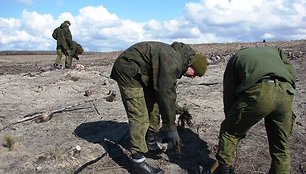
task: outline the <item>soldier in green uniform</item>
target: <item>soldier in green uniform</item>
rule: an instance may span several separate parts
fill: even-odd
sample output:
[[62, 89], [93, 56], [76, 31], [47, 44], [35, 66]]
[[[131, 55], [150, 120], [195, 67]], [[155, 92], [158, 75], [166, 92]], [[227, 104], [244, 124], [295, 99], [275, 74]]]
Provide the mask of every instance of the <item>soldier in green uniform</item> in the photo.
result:
[[[206, 71], [207, 65], [207, 60], [200, 54], [195, 52], [190, 46], [180, 42], [175, 42], [170, 45], [162, 42], [147, 41], [134, 44], [122, 53], [116, 60], [113, 66], [110, 77], [117, 81], [120, 91], [123, 103], [128, 116], [129, 128], [131, 139], [131, 156], [133, 164], [133, 172], [143, 174], [161, 174], [164, 170], [153, 167], [146, 163], [144, 155], [149, 151], [159, 151], [156, 140], [156, 133], [160, 130], [166, 141], [174, 146], [181, 142], [177, 130], [175, 121], [176, 117], [176, 86], [177, 80], [183, 76], [194, 78], [196, 76], [203, 76]], [[161, 114], [162, 125], [160, 129], [160, 116]]]
[[272, 47], [255, 47], [242, 49], [232, 56], [227, 65], [224, 75], [223, 87], [225, 120], [221, 124], [218, 150], [216, 156], [219, 163], [216, 173], [233, 173], [232, 166], [237, 145], [241, 139], [245, 137], [248, 130], [262, 119], [264, 119], [269, 145], [270, 156], [272, 160], [269, 172], [271, 174], [289, 174], [290, 168], [290, 159], [288, 139], [292, 132], [293, 124], [295, 117], [292, 110], [293, 100], [295, 92], [295, 85], [296, 73], [294, 68], [281, 49]]
[[65, 64], [67, 68], [71, 67], [72, 63], [72, 58], [74, 58], [78, 60], [79, 60], [79, 59], [78, 55], [82, 54], [84, 51], [81, 45], [74, 41], [72, 41], [72, 44], [70, 48], [70, 55], [72, 56], [68, 56], [68, 54], [69, 53], [63, 52], [67, 59], [67, 56], [68, 58]]
[[70, 68], [71, 64], [69, 66], [69, 62], [72, 62], [72, 55], [71, 51], [72, 41], [72, 36], [69, 27], [72, 24], [67, 20], [66, 20], [58, 27], [53, 31], [52, 36], [56, 41], [57, 39], [57, 46], [56, 48], [57, 52], [57, 56], [54, 64], [53, 65], [54, 68], [58, 68], [61, 63], [61, 61], [63, 53], [66, 55], [65, 64], [65, 68]]

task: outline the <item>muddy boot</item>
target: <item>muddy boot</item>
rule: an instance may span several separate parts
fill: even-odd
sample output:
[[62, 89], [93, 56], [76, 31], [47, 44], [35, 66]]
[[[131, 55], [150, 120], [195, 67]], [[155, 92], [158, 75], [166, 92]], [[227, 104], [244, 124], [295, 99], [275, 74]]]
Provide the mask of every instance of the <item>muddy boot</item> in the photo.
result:
[[137, 153], [139, 154], [136, 154], [132, 155], [132, 161], [133, 165], [132, 170], [132, 174], [164, 174], [164, 171], [162, 169], [151, 166], [145, 162], [145, 157], [141, 154]]

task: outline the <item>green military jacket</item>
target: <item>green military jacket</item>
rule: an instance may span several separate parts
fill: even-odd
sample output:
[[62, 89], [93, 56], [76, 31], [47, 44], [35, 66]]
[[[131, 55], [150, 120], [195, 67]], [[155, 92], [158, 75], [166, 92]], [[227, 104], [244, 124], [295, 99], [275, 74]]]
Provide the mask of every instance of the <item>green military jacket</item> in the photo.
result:
[[224, 109], [226, 116], [230, 108], [239, 97], [245, 90], [249, 88], [261, 79], [266, 76], [271, 76], [275, 78], [283, 79], [291, 84], [295, 90], [295, 85], [296, 73], [294, 68], [285, 55], [281, 49], [272, 47], [255, 47], [253, 48], [248, 48], [242, 49], [232, 56], [229, 61], [225, 70], [223, 80], [223, 90]]
[[72, 42], [72, 36], [69, 27], [64, 23], [63, 23], [53, 31], [52, 36], [56, 41], [57, 39], [57, 49], [61, 47], [62, 47], [66, 50], [70, 49], [73, 43]]
[[[135, 62], [139, 68], [137, 73], [140, 75], [140, 80], [142, 85], [148, 87], [153, 87], [154, 95], [159, 107], [160, 112], [164, 125], [170, 125], [169, 129], [176, 129], [175, 123], [176, 109], [176, 100], [177, 96], [176, 91], [176, 87], [177, 79], [181, 77], [185, 72], [190, 65], [193, 58], [196, 52], [189, 46], [183, 43], [175, 42], [171, 45], [159, 42], [149, 41], [151, 42], [141, 42], [133, 45], [123, 52], [117, 59], [124, 59]], [[115, 80], [120, 84], [120, 82], [116, 76], [116, 74], [112, 69], [111, 78]], [[131, 67], [129, 68], [134, 69], [130, 71], [134, 71], [135, 67]], [[124, 72], [130, 72], [127, 68]]]

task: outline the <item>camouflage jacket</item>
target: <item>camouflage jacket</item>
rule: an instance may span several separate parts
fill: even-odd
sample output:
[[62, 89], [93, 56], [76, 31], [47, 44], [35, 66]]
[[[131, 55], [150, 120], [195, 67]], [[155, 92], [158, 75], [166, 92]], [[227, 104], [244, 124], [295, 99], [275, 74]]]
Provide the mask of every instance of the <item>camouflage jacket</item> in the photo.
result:
[[241, 49], [231, 57], [227, 65], [226, 69], [224, 73], [223, 84], [223, 91], [224, 109], [226, 116], [230, 109], [230, 108], [235, 102], [244, 92], [244, 91], [252, 86], [257, 82], [264, 77], [269, 76], [273, 78], [283, 79], [288, 82], [292, 85], [293, 89], [295, 89], [295, 85], [296, 73], [294, 68], [286, 56], [281, 49], [273, 47], [256, 47], [250, 48]]
[[72, 46], [70, 47], [72, 56], [78, 59], [78, 55], [83, 53], [83, 49], [81, 45], [74, 41], [72, 41]]
[[63, 23], [53, 31], [52, 36], [56, 41], [57, 39], [57, 48], [62, 47], [66, 50], [68, 50], [72, 45], [72, 37], [69, 27], [64, 23]]
[[[191, 47], [183, 43], [175, 42], [171, 45], [159, 42], [148, 41], [150, 42], [141, 42], [133, 45], [126, 50], [118, 57], [116, 61], [120, 59], [124, 59], [135, 62], [139, 68], [137, 73], [140, 75], [140, 80], [142, 85], [152, 87], [154, 91], [154, 95], [156, 100], [158, 104], [163, 123], [163, 126], [165, 129], [172, 130], [176, 129], [175, 121], [176, 111], [176, 100], [177, 96], [176, 91], [176, 84], [178, 79], [185, 73], [193, 58], [194, 58], [195, 52]], [[111, 74], [111, 78], [115, 80], [119, 83], [115, 73], [114, 67]], [[123, 71], [129, 72], [128, 67]]]

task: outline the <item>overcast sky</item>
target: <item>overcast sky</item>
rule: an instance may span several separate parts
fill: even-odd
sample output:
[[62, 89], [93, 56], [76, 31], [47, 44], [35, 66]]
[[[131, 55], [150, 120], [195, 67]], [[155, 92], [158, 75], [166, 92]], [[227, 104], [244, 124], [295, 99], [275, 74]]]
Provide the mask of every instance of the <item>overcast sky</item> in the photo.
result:
[[131, 0], [125, 1], [113, 0], [2, 0], [0, 8], [0, 50], [55, 50], [56, 44], [55, 40], [51, 36], [54, 29], [60, 25], [64, 20], [69, 20], [72, 24], [70, 27], [73, 39], [82, 45], [86, 51], [107, 51], [124, 50], [132, 44], [137, 42], [149, 40], [160, 41], [168, 43], [175, 41], [180, 41], [191, 44], [202, 43], [239, 42], [269, 41], [282, 41], [289, 40], [306, 39], [306, 0], [184, 0]]

